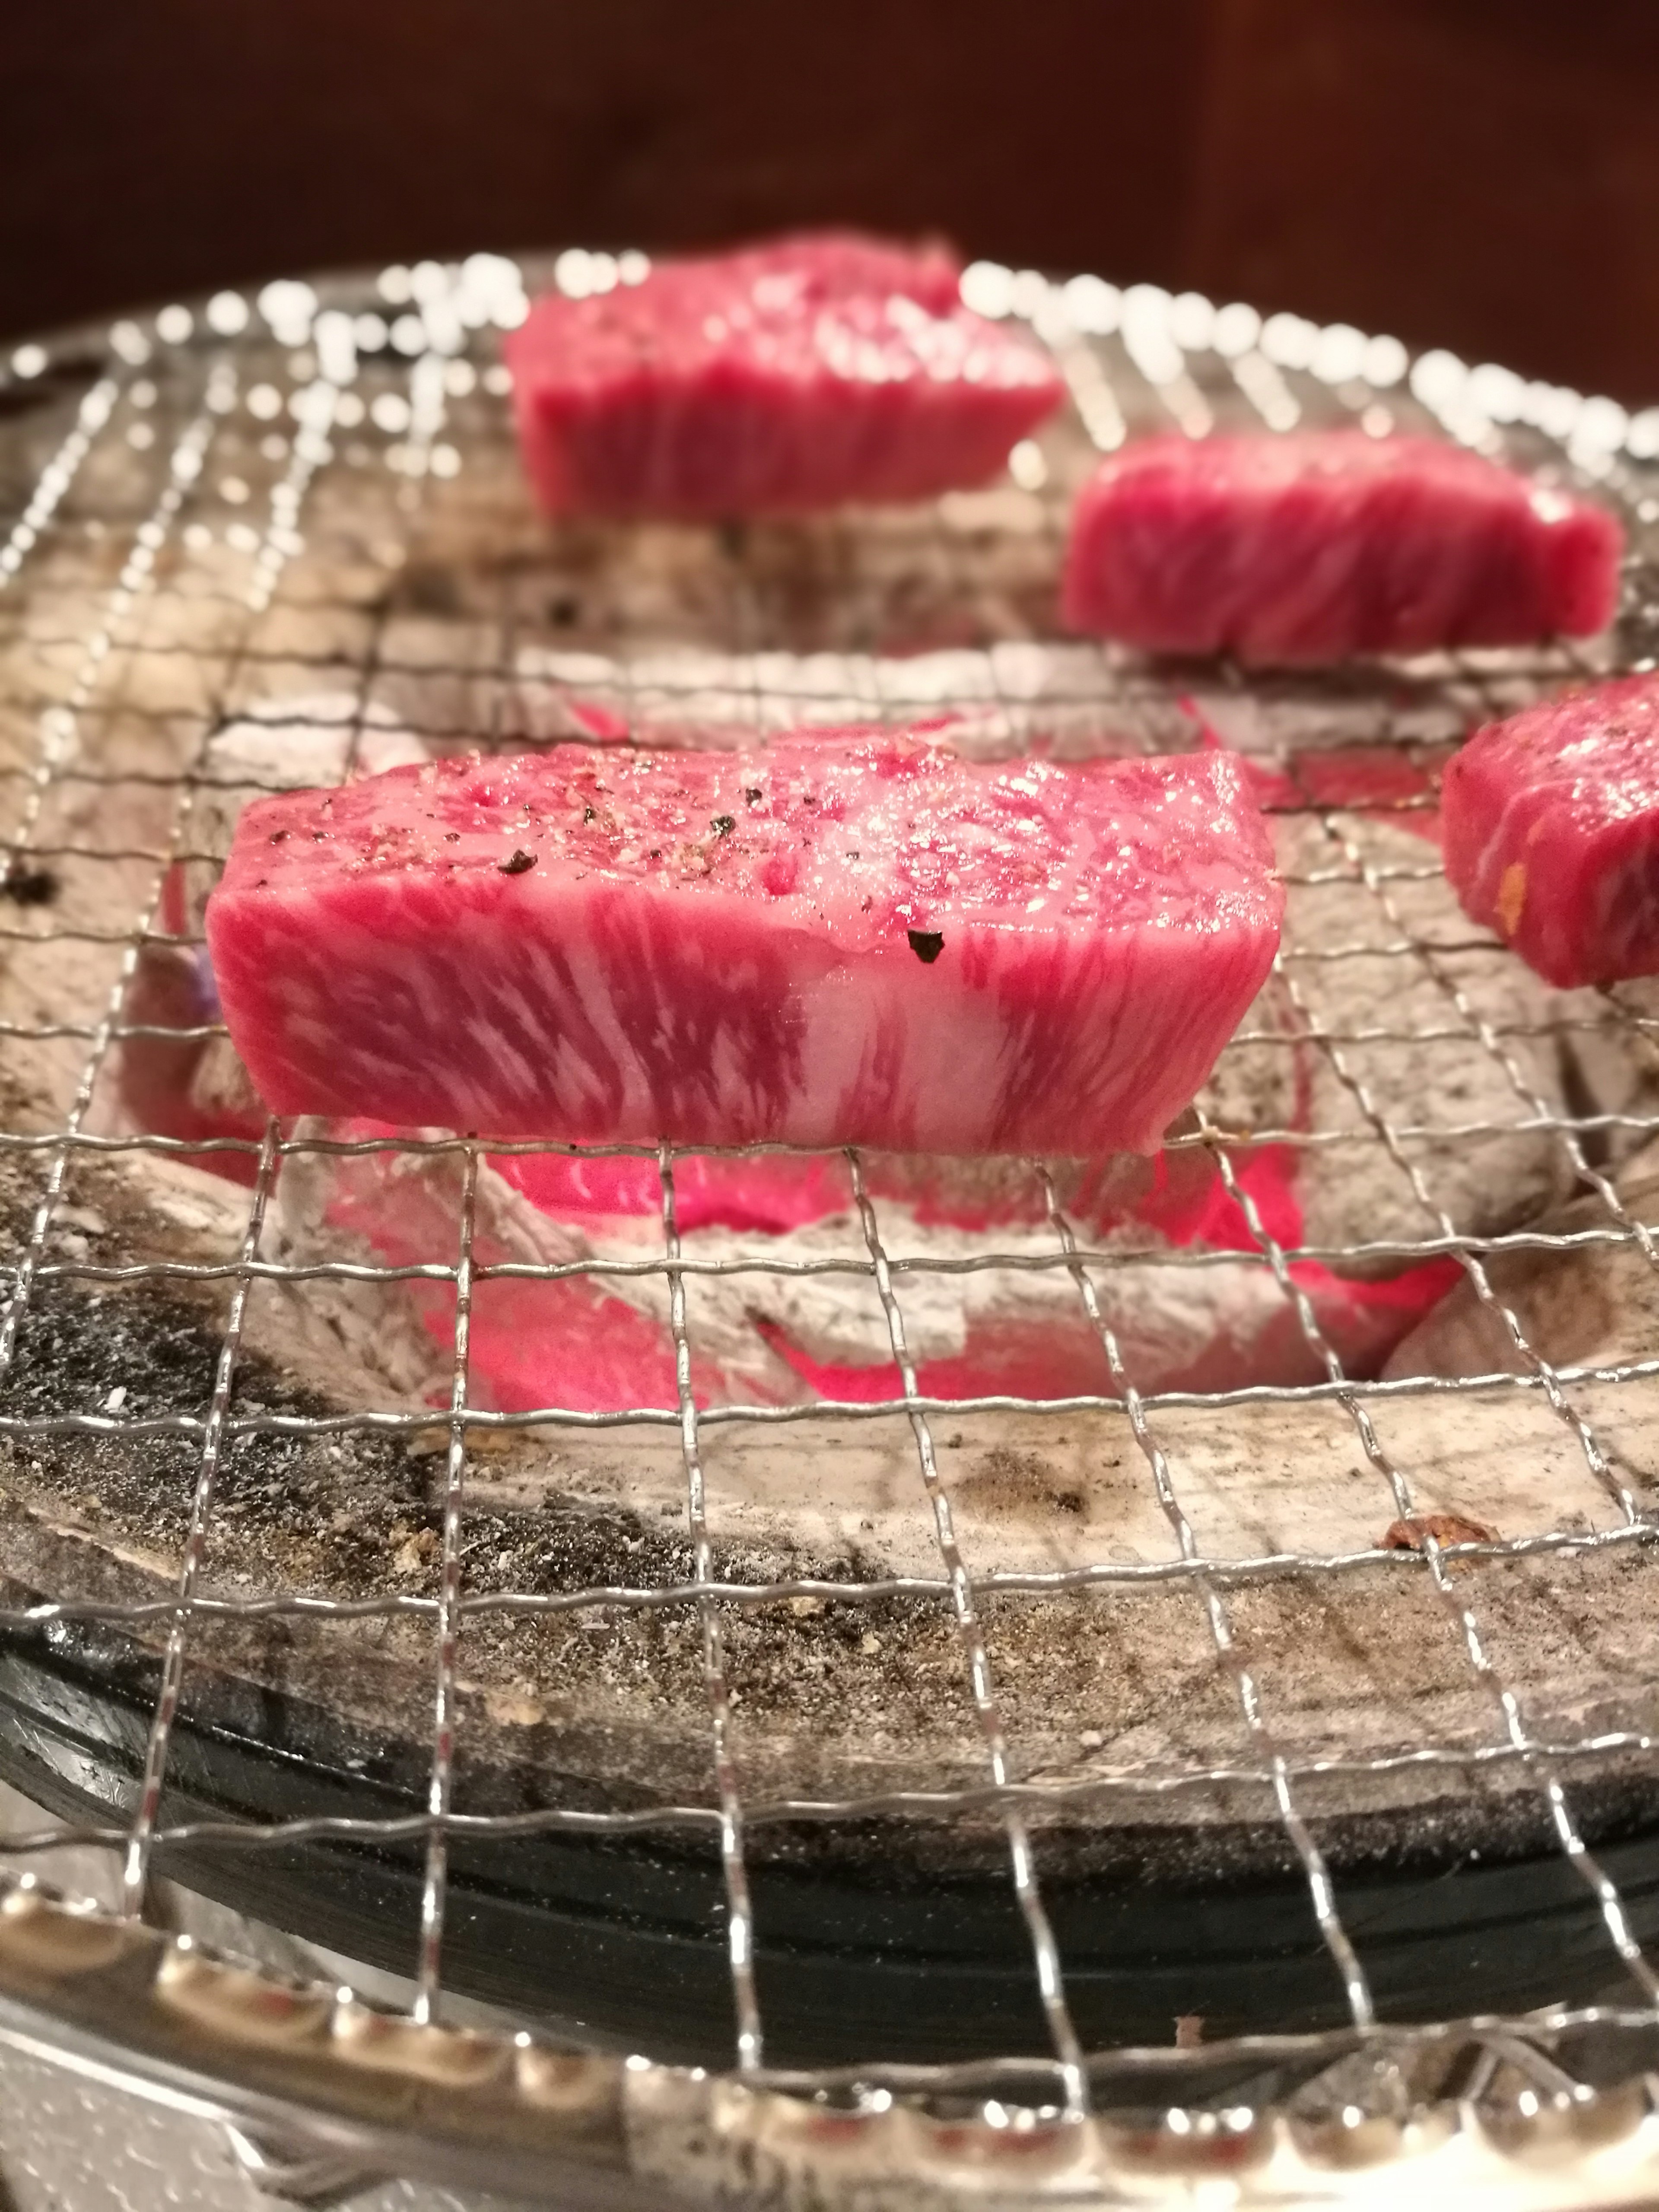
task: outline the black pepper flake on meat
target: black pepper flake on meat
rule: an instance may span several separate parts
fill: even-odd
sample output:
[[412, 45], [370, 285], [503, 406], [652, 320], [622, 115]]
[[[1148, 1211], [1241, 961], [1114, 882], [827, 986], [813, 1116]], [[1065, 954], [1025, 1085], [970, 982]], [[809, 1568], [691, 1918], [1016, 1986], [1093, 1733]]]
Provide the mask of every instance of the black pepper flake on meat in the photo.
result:
[[729, 814], [720, 814], [712, 817], [710, 826], [713, 832], [721, 837], [728, 836], [736, 827], [735, 817]]
[[585, 826], [597, 819], [597, 811], [591, 805], [585, 805], [583, 809], [582, 820]]
[[270, 834], [269, 842], [272, 844], [277, 844], [288, 839], [291, 833], [288, 829], [280, 829]]
[[938, 959], [944, 948], [944, 938], [942, 933], [909, 929], [907, 933], [911, 949], [925, 964], [930, 964]]
[[60, 887], [58, 878], [52, 870], [39, 866], [30, 867], [21, 857], [13, 860], [0, 879], [0, 886], [6, 896], [20, 906], [49, 905], [57, 898]]
[[499, 872], [507, 875], [516, 875], [525, 872], [534, 866], [536, 855], [520, 848], [515, 850], [507, 860], [499, 864]]
[[453, 830], [445, 833], [445, 842], [459, 842], [461, 833]]
[[744, 796], [747, 804], [752, 806], [761, 802], [764, 793], [761, 787], [744, 787]]

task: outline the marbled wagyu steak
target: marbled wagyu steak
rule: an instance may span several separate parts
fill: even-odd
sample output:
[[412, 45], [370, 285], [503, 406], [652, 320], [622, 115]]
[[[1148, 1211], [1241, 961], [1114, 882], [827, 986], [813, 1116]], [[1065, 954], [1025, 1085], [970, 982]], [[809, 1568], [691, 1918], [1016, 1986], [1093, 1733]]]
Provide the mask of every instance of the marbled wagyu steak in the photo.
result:
[[1659, 973], [1659, 677], [1648, 674], [1605, 682], [1541, 703], [1478, 732], [1447, 766], [1443, 784], [1443, 831], [1447, 877], [1470, 918], [1496, 931], [1548, 981], [1562, 987], [1601, 984]]
[[206, 920], [214, 969], [232, 1038], [271, 1109], [584, 1141], [853, 1143], [917, 1152], [1149, 1151], [1193, 1097], [1270, 969], [1284, 906], [1267, 835], [1238, 760], [1225, 752], [1061, 767], [1030, 762], [980, 767], [910, 735], [866, 731], [782, 739], [751, 755], [558, 746], [544, 754], [401, 767], [337, 791], [284, 793], [247, 806]]
[[938, 250], [915, 252], [853, 236], [799, 237], [714, 258], [658, 263], [640, 283], [583, 299], [547, 295], [505, 343], [525, 463], [538, 501], [549, 513], [707, 520], [819, 509], [851, 502], [909, 502], [993, 477], [1013, 446], [1058, 405], [1064, 386], [1051, 361], [1028, 341], [960, 304], [955, 262]]
[[1526, 643], [1556, 634], [1588, 635], [1606, 627], [1615, 609], [1622, 530], [1613, 514], [1594, 502], [1528, 479], [1445, 441], [1333, 429], [1274, 436], [1156, 437], [1133, 442], [1103, 463], [1074, 506], [1064, 584], [1065, 614], [1070, 627], [1163, 653], [1230, 653], [1255, 665], [1322, 664], [1358, 655]]

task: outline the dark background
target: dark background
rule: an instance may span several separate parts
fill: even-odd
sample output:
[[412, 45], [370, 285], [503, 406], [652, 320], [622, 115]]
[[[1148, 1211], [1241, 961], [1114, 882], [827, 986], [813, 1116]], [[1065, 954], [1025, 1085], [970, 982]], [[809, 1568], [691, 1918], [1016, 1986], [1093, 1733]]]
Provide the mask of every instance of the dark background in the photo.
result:
[[951, 234], [970, 253], [1287, 306], [1642, 402], [1659, 398], [1659, 6], [1655, 0], [16, 0], [0, 49], [0, 330], [10, 332], [278, 273], [495, 247], [693, 244], [792, 223], [838, 219]]

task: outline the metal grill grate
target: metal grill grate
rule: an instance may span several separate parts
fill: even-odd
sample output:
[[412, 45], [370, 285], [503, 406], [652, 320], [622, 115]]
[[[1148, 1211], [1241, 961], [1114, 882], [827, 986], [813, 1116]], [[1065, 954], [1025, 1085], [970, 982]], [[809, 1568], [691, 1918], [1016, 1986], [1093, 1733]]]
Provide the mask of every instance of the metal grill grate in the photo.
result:
[[[1653, 1233], [1616, 1186], [1620, 1159], [1659, 1127], [1659, 1111], [1547, 1094], [1528, 1051], [1583, 1037], [1645, 1067], [1659, 1023], [1633, 991], [1517, 1006], [1501, 986], [1508, 957], [1457, 914], [1429, 844], [1402, 858], [1395, 827], [1433, 805], [1433, 767], [1472, 718], [1646, 649], [1656, 423], [1431, 355], [1412, 367], [1393, 342], [1156, 293], [972, 270], [974, 303], [1029, 320], [1066, 370], [1076, 418], [1015, 457], [1012, 483], [920, 518], [840, 523], [816, 542], [848, 581], [842, 626], [804, 640], [772, 576], [741, 541], [709, 560], [709, 632], [695, 653], [642, 643], [657, 616], [645, 586], [604, 571], [607, 633], [569, 645], [518, 602], [510, 565], [481, 613], [426, 548], [486, 541], [513, 466], [492, 327], [520, 313], [518, 270], [489, 259], [311, 292], [294, 286], [117, 327], [81, 388], [40, 407], [40, 468], [0, 556], [5, 830], [13, 975], [46, 951], [62, 994], [3, 1022], [5, 1048], [57, 1100], [52, 1115], [8, 1109], [0, 1142], [30, 1193], [0, 1334], [0, 1376], [15, 1368], [34, 1305], [51, 1286], [220, 1285], [226, 1299], [210, 1399], [146, 1412], [0, 1401], [0, 1435], [25, 1454], [40, 1439], [173, 1440], [194, 1482], [174, 1594], [140, 1604], [78, 1593], [5, 1611], [7, 1633], [102, 1621], [146, 1636], [162, 1657], [136, 1800], [120, 1819], [0, 1838], [13, 1859], [93, 1845], [117, 1856], [122, 1910], [143, 1911], [157, 1851], [204, 1841], [250, 1853], [307, 1840], [426, 1841], [413, 2017], [441, 2020], [449, 1846], [532, 1832], [703, 1834], [720, 1850], [740, 2072], [791, 2091], [988, 2095], [1000, 2081], [1079, 2117], [1134, 2056], [1091, 2051], [1068, 2004], [1065, 1948], [1044, 1903], [1044, 1822], [1066, 1807], [1231, 1788], [1253, 1793], [1283, 1826], [1346, 2000], [1347, 2028], [1235, 2039], [1227, 2052], [1324, 2063], [1374, 2042], [1395, 2057], [1465, 2032], [1455, 1985], [1438, 2023], [1382, 2021], [1323, 1844], [1321, 1788], [1418, 1769], [1469, 1778], [1515, 1766], [1539, 1792], [1555, 1843], [1595, 1903], [1607, 1942], [1607, 2001], [1482, 2022], [1476, 2039], [1549, 2094], [1571, 2083], [1549, 2055], [1569, 2027], [1641, 2039], [1659, 2023], [1659, 1988], [1619, 1889], [1581, 1832], [1574, 1773], [1659, 1748], [1640, 1720], [1540, 1729], [1487, 1630], [1490, 1578], [1519, 1561], [1640, 1553], [1656, 1532], [1649, 1471], [1626, 1453], [1626, 1407], [1659, 1376], [1659, 1346], [1609, 1362], [1546, 1358], [1490, 1277], [1499, 1257], [1627, 1248], [1659, 1269]], [[1028, 1169], [1042, 1233], [948, 1255], [903, 1249], [860, 1156], [847, 1154], [846, 1236], [833, 1251], [753, 1235], [735, 1254], [689, 1249], [677, 1218], [675, 1150], [599, 1146], [592, 1159], [654, 1158], [660, 1185], [660, 1251], [537, 1262], [477, 1257], [477, 1188], [485, 1158], [571, 1151], [422, 1136], [167, 1136], [124, 1127], [111, 1098], [121, 1052], [220, 1036], [215, 1023], [136, 1019], [131, 993], [146, 954], [201, 941], [167, 904], [175, 867], [213, 866], [235, 793], [258, 783], [215, 765], [215, 734], [274, 700], [298, 728], [343, 732], [343, 775], [386, 705], [431, 748], [533, 744], [537, 712], [607, 699], [631, 729], [949, 714], [993, 749], [1058, 727], [1065, 746], [1182, 747], [1212, 717], [1273, 776], [1291, 903], [1275, 987], [1297, 1022], [1252, 1016], [1173, 1152], [1206, 1155], [1249, 1231], [1243, 1250], [1093, 1237], [1042, 1163]], [[1625, 510], [1633, 546], [1626, 611], [1612, 653], [1486, 654], [1327, 681], [1160, 671], [1108, 650], [1031, 643], [1025, 617], [1055, 562], [1069, 487], [1088, 452], [1142, 428], [1339, 421], [1440, 428], [1561, 480], [1591, 480]], [[950, 1820], [999, 1820], [1052, 2048], [992, 2062], [768, 2070], [749, 1860], [756, 1832], [781, 1823]], [[173, 1817], [166, 1792], [181, 1687], [204, 1623], [415, 1621], [431, 1632], [432, 1735], [427, 1810], [253, 1821]], [[613, 1616], [682, 1611], [696, 1623], [714, 1783], [704, 1802], [469, 1814], [455, 1793], [459, 1698], [471, 1625], [489, 1617]], [[744, 1723], [724, 1645], [733, 1617], [902, 1601], [949, 1608], [984, 1765], [975, 1783], [836, 1799], [745, 1791]], [[1189, 1592], [1237, 1708], [1237, 1754], [1029, 1777], [1000, 1699], [996, 1611], [1163, 1587]], [[409, 1595], [383, 1558], [374, 1595], [204, 1588], [225, 1458], [246, 1438], [419, 1437], [437, 1430], [445, 1457], [435, 1591]], [[1291, 1747], [1240, 1613], [1255, 1589], [1370, 1577], [1425, 1583], [1485, 1705], [1484, 1733], [1324, 1752]], [[642, 1586], [470, 1588], [465, 1565], [474, 1455], [495, 1434], [677, 1436], [692, 1574]], [[705, 1449], [723, 1431], [892, 1421], [907, 1420], [937, 1559], [933, 1571], [745, 1579], [720, 1571], [722, 1500]], [[1121, 1422], [1170, 1533], [1170, 1554], [999, 1569], [961, 1534], [935, 1426], [1001, 1414]], [[437, 1286], [453, 1299], [454, 1352], [446, 1407], [282, 1412], [245, 1401], [242, 1342], [252, 1299], [317, 1284]], [[676, 1388], [664, 1403], [492, 1410], [473, 1389], [469, 1327], [483, 1285], [650, 1278], [665, 1283]], [[861, 1279], [878, 1303], [891, 1356], [887, 1389], [860, 1400], [714, 1403], [696, 1383], [699, 1285], [737, 1278]], [[1217, 1442], [1256, 1410], [1334, 1408], [1330, 1449], [1357, 1453], [1381, 1522], [1411, 1523], [1416, 1545], [1217, 1545], [1184, 1488], [1194, 1415]], [[926, 1277], [1063, 1275], [1100, 1354], [1097, 1386], [1049, 1397], [928, 1392], [907, 1334], [907, 1304]], [[1398, 1268], [1449, 1260], [1513, 1348], [1511, 1372], [1353, 1376], [1306, 1289], [1310, 1266]], [[1277, 1285], [1310, 1380], [1139, 1382], [1120, 1324], [1145, 1271], [1251, 1267]], [[455, 1241], [404, 1263], [272, 1256], [268, 1228], [279, 1177], [293, 1163], [381, 1158], [460, 1164]], [[1437, 1534], [1399, 1410], [1445, 1399], [1479, 1404], [1535, 1456], [1540, 1402], [1583, 1469], [1573, 1513], [1494, 1534]], [[82, 1164], [141, 1153], [242, 1167], [246, 1219], [234, 1253], [193, 1261], [62, 1244]], [[1471, 1228], [1440, 1187], [1460, 1153], [1520, 1135], [1556, 1148], [1564, 1188], [1595, 1207], [1571, 1227]], [[1279, 1235], [1246, 1169], [1267, 1147], [1337, 1158], [1391, 1193], [1395, 1224], [1343, 1238]], [[1241, 1123], [1229, 1069], [1297, 1047], [1321, 1062], [1331, 1118]], [[1399, 1057], [1449, 1053], [1486, 1071], [1513, 1109], [1453, 1113], [1425, 1079], [1421, 1111], [1403, 1112]], [[1407, 771], [1361, 799], [1332, 797], [1321, 763], [1362, 751]], [[16, 356], [11, 391], [75, 374], [89, 349], [72, 340]], [[921, 590], [919, 656], [884, 649], [896, 593]], [[556, 264], [568, 289], [619, 281], [617, 264], [578, 254]], [[1159, 2053], [1162, 2081], [1198, 2080], [1213, 2051]], [[1346, 1015], [1341, 975], [1374, 979]], [[1008, 575], [985, 548], [1026, 547]]]

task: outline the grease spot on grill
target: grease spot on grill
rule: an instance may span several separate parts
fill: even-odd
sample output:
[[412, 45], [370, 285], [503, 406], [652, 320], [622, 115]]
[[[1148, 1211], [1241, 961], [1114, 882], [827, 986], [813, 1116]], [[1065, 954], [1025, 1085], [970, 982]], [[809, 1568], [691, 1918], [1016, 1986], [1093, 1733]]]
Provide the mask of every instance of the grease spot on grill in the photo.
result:
[[911, 949], [924, 963], [930, 964], [938, 959], [944, 948], [944, 938], [942, 933], [909, 929], [907, 933]]
[[507, 875], [516, 875], [526, 872], [535, 865], [535, 854], [519, 848], [514, 850], [508, 859], [499, 864], [499, 872]]

